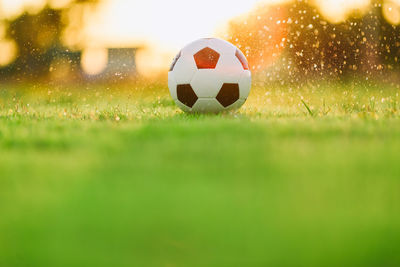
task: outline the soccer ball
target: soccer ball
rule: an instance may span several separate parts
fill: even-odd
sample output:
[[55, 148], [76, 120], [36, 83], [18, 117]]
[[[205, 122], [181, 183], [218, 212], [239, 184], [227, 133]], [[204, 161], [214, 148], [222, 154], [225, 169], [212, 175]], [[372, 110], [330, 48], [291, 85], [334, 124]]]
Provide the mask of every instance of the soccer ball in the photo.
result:
[[202, 113], [217, 113], [226, 110], [238, 109], [244, 104], [249, 94], [251, 86], [251, 73], [246, 58], [238, 48], [226, 41], [214, 38], [197, 40], [183, 48], [174, 59], [168, 74], [168, 84], [171, 95], [178, 106], [185, 112]]

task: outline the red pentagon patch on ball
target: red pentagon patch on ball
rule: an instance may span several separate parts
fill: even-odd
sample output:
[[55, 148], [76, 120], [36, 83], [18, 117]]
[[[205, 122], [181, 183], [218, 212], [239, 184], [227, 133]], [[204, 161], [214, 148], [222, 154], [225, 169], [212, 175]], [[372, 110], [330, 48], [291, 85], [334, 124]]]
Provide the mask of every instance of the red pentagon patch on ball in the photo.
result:
[[198, 69], [215, 69], [216, 66], [220, 57], [220, 54], [214, 50], [208, 47], [206, 47], [195, 54], [194, 57], [196, 64]]

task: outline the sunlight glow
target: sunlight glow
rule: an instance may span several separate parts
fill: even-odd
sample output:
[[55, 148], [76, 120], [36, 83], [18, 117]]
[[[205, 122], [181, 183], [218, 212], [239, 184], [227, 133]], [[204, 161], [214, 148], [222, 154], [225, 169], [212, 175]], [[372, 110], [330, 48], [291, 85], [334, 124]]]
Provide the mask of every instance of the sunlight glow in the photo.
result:
[[71, 0], [49, 0], [50, 6], [53, 8], [57, 9], [62, 8], [70, 4]]
[[9, 18], [7, 19], [12, 19], [18, 16], [23, 12], [26, 11], [31, 14], [35, 14], [39, 12], [45, 6], [47, 1], [45, 0], [0, 0], [0, 17]]
[[386, 19], [386, 20], [395, 25], [399, 25], [400, 23], [400, 0], [387, 0], [383, 5], [383, 14]]
[[0, 41], [0, 52], [1, 50], [0, 57], [0, 66], [5, 66], [13, 62], [15, 59], [17, 55], [17, 48], [14, 41], [6, 40], [2, 40], [4, 41]]
[[241, 14], [251, 9], [258, 0], [237, 1], [227, 0], [211, 0], [193, 1], [171, 0], [167, 1], [151, 0], [142, 1], [134, 0], [108, 0], [103, 4], [101, 4], [95, 17], [89, 26], [89, 32], [92, 38], [111, 46], [121, 45], [121, 41], [127, 44], [140, 44], [145, 40], [149, 42], [157, 43], [161, 42], [171, 46], [180, 47], [196, 39], [203, 37], [210, 36], [214, 33], [216, 26], [223, 23], [234, 16]]
[[259, 0], [236, 1], [228, 0], [213, 0], [193, 1], [171, 0], [167, 1], [149, 0], [144, 1], [132, 0], [109, 0], [100, 6], [88, 25], [87, 32], [91, 41], [106, 47], [131, 46], [139, 46], [145, 48], [138, 51], [137, 58], [138, 71], [144, 75], [164, 69], [169, 66], [171, 59], [180, 48], [196, 39], [213, 36], [217, 27], [227, 22], [230, 18], [249, 11]]
[[368, 8], [369, 4], [370, 4], [370, 0], [350, 0], [352, 1], [346, 0], [315, 0], [320, 7], [321, 12], [325, 18], [334, 23], [337, 23], [345, 20], [349, 12], [357, 9], [363, 11]]

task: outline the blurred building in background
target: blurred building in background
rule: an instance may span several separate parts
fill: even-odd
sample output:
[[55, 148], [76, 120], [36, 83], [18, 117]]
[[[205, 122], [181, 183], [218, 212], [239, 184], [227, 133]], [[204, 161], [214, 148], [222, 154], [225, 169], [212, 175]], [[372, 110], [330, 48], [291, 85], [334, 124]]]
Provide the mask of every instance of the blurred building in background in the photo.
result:
[[121, 47], [123, 48], [93, 48], [85, 49], [82, 53], [80, 64], [81, 66], [81, 76], [83, 81], [102, 81], [100, 82], [109, 81], [125, 81], [137, 78], [138, 72], [137, 73], [136, 56], [137, 48]]
[[135, 57], [137, 49], [135, 48], [108, 48], [108, 61], [104, 71], [100, 75], [107, 79], [108, 78], [117, 77], [120, 79], [125, 79], [134, 78], [137, 74], [136, 59]]

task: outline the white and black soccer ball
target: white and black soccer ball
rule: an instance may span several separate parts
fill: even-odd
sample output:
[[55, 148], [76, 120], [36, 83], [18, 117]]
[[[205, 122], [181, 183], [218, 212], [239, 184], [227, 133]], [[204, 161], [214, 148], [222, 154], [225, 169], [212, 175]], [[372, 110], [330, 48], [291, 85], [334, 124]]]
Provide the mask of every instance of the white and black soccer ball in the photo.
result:
[[200, 39], [184, 47], [174, 59], [168, 75], [168, 85], [172, 97], [180, 108], [185, 112], [204, 113], [217, 113], [225, 110], [238, 109], [244, 104], [249, 94], [251, 86], [251, 73], [246, 58], [238, 48], [226, 41], [214, 38], [208, 39]]

